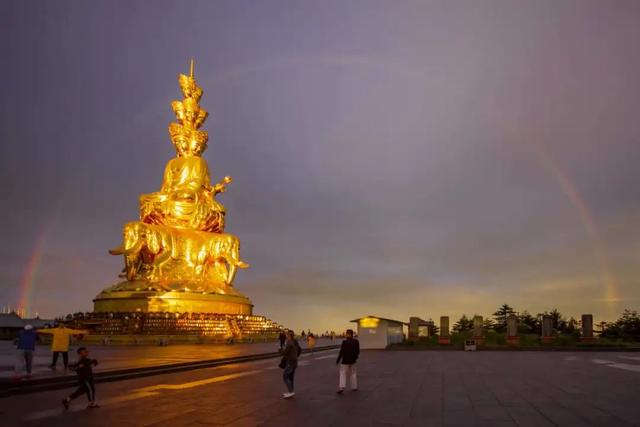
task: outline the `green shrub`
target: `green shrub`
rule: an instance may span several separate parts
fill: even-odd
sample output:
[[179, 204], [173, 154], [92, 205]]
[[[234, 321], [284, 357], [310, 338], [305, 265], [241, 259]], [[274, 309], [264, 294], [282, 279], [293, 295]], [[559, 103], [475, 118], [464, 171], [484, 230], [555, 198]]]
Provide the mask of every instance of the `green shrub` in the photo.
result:
[[524, 334], [520, 336], [519, 337], [519, 345], [523, 347], [535, 347], [540, 345], [540, 336], [537, 334]]
[[562, 334], [555, 337], [554, 342], [553, 340], [553, 345], [558, 346], [564, 347], [571, 346], [575, 345], [577, 340], [574, 336], [570, 335], [566, 335]]
[[463, 345], [465, 341], [471, 339], [472, 335], [472, 331], [465, 331], [458, 333], [454, 334], [451, 336], [451, 340], [452, 344], [457, 345]]

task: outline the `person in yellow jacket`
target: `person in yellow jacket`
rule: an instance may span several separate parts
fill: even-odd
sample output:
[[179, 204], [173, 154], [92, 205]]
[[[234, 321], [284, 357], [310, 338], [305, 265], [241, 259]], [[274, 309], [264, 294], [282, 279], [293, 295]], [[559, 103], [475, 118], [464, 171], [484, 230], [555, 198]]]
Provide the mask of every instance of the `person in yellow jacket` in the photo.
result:
[[55, 328], [38, 330], [38, 333], [47, 334], [52, 334], [52, 342], [51, 349], [53, 354], [52, 359], [51, 369], [55, 369], [59, 354], [62, 354], [64, 368], [68, 369], [68, 360], [69, 340], [70, 336], [84, 334], [88, 332], [84, 330], [78, 330], [67, 328], [61, 323]]

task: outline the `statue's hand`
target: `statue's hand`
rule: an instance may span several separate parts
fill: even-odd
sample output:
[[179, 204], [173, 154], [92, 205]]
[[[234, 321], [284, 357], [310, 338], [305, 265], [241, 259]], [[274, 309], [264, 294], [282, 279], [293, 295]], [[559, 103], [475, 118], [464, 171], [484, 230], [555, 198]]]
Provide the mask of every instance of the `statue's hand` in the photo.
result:
[[226, 191], [226, 185], [232, 182], [232, 178], [229, 176], [225, 176], [222, 180], [213, 187], [214, 194], [216, 194], [221, 193]]

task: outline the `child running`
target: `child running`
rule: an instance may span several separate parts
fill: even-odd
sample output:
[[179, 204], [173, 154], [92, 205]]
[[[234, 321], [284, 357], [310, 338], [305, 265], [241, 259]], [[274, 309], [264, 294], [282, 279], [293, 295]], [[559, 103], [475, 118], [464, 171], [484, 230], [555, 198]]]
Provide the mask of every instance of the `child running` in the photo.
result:
[[71, 369], [76, 371], [79, 381], [79, 387], [69, 396], [62, 400], [62, 403], [66, 409], [68, 409], [71, 401], [84, 393], [86, 394], [89, 401], [87, 408], [99, 408], [99, 406], [95, 400], [95, 389], [93, 377], [92, 366], [96, 366], [98, 363], [96, 359], [89, 359], [89, 351], [84, 347], [80, 347], [77, 351], [79, 357], [78, 361], [70, 366]]

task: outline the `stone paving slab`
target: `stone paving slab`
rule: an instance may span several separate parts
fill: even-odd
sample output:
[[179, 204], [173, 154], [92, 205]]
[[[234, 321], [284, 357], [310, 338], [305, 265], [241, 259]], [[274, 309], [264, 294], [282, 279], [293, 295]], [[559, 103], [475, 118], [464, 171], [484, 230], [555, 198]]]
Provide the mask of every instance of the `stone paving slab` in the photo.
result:
[[[640, 372], [613, 367], [621, 360], [616, 354], [553, 353], [447, 352], [403, 352], [363, 351], [358, 363], [359, 391], [336, 395], [337, 369], [334, 359], [326, 357], [327, 353], [303, 355], [296, 376], [296, 396], [289, 401], [280, 398], [283, 386], [276, 359], [100, 384], [96, 393], [103, 407], [96, 410], [83, 409], [86, 402], [79, 398], [68, 413], [63, 411], [59, 402], [68, 391], [53, 391], [0, 399], [2, 426], [49, 426], [179, 426], [202, 425], [239, 426], [607, 426], [638, 426], [640, 421], [640, 407], [637, 403], [640, 386]], [[639, 365], [640, 361], [626, 361]]]

